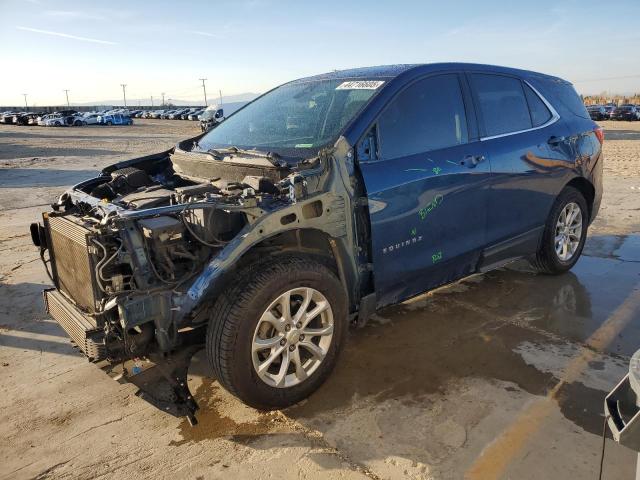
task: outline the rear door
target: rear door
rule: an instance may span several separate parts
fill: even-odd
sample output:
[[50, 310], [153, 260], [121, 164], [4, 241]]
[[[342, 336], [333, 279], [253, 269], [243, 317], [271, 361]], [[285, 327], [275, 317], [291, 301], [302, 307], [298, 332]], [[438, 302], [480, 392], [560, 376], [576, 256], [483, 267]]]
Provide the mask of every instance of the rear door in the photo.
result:
[[453, 73], [431, 76], [415, 81], [399, 93], [384, 109], [367, 137], [359, 144], [358, 155], [367, 191], [372, 232], [373, 266], [378, 306], [394, 303], [472, 272], [485, 241], [490, 168], [481, 143], [477, 138], [475, 118], [469, 97], [463, 93], [467, 87], [462, 76]]
[[567, 136], [566, 128], [558, 119], [557, 113], [529, 84], [516, 77], [501, 74], [485, 73], [469, 73], [468, 76], [474, 99], [482, 136], [482, 142], [491, 159], [492, 181], [489, 198], [487, 242], [494, 247], [485, 255], [488, 264], [536, 251], [537, 243], [552, 201], [558, 178], [566, 174], [566, 152], [550, 148], [550, 144], [557, 145]]

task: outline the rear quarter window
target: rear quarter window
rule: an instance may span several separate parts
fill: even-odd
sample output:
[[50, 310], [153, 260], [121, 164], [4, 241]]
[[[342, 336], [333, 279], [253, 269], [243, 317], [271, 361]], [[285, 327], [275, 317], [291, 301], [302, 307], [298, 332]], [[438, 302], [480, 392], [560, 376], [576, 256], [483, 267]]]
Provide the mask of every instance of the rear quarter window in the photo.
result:
[[552, 118], [552, 114], [543, 101], [528, 85], [523, 84], [531, 116], [532, 123], [535, 128], [546, 123]]
[[484, 124], [486, 136], [491, 136], [520, 131], [532, 128], [532, 123], [527, 102], [521, 81], [516, 78], [493, 74], [470, 74], [471, 81]]

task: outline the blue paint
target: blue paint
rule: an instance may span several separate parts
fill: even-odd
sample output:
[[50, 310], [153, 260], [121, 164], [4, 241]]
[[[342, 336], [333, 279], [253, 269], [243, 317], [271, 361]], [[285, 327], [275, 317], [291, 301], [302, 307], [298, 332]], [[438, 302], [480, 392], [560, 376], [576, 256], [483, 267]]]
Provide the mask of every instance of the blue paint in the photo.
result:
[[[390, 79], [388, 70], [380, 71], [380, 77], [387, 76], [385, 85], [343, 134], [354, 146], [406, 86], [427, 75], [451, 73], [458, 74], [465, 106], [468, 141], [455, 146], [384, 160], [384, 133], [378, 129], [381, 144], [380, 157], [359, 162], [369, 201], [386, 208], [370, 210], [372, 258], [378, 306], [392, 304], [439, 285], [450, 282], [476, 271], [485, 251], [493, 246], [526, 234], [539, 235], [555, 198], [568, 182], [582, 178], [595, 189], [592, 217], [598, 212], [602, 191], [601, 146], [593, 132], [597, 126], [588, 116], [568, 84], [558, 78], [517, 69], [469, 64], [430, 64], [401, 69]], [[469, 79], [470, 72], [502, 74], [520, 79], [533, 88], [548, 101], [560, 118], [530, 131], [480, 140], [487, 137], [476, 88]], [[517, 249], [509, 249], [505, 254], [521, 256], [534, 254], [539, 242], [534, 238]], [[411, 243], [416, 219], [425, 225], [419, 245]], [[415, 132], [406, 132], [408, 141], [430, 133], [417, 127]], [[423, 166], [427, 161], [432, 164], [425, 173]], [[446, 263], [443, 255], [446, 246]]]

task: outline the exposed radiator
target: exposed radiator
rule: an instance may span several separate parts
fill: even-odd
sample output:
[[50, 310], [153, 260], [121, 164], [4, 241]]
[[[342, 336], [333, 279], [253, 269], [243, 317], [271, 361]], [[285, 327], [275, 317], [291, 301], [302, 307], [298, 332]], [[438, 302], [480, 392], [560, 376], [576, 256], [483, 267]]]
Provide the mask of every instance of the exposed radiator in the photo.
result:
[[83, 351], [90, 361], [99, 361], [105, 359], [107, 355], [103, 331], [98, 328], [94, 319], [83, 314], [73, 305], [58, 291], [52, 289], [44, 291], [44, 298], [46, 309], [51, 315], [63, 328], [75, 344]]
[[47, 216], [44, 223], [48, 229], [50, 250], [53, 266], [54, 280], [58, 289], [75, 301], [77, 305], [86, 311], [91, 313], [95, 312], [102, 295], [96, 284], [94, 267], [97, 261], [96, 255], [92, 253], [95, 248], [91, 243], [92, 233], [87, 229], [61, 216]]

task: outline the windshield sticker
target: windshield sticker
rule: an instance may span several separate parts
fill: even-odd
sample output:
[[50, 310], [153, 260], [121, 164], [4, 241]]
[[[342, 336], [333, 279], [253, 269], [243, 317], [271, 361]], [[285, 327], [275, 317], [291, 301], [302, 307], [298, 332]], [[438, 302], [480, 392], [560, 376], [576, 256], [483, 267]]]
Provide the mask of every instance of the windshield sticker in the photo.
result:
[[382, 81], [346, 81], [337, 86], [335, 90], [365, 89], [368, 90], [374, 90], [378, 88], [386, 82]]

